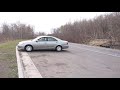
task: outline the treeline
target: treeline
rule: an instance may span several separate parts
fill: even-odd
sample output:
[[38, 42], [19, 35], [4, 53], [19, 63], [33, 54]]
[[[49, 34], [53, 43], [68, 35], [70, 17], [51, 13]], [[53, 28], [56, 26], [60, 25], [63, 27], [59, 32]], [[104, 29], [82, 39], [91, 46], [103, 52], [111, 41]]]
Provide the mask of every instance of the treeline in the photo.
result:
[[91, 40], [98, 39], [110, 39], [111, 41], [116, 40], [114, 41], [120, 42], [120, 12], [113, 12], [115, 13], [107, 14], [95, 17], [94, 19], [86, 20], [86, 19], [79, 21], [75, 21], [74, 23], [70, 23], [70, 22], [58, 28], [54, 29], [53, 29], [52, 33], [53, 31], [52, 35], [62, 39], [67, 40], [71, 42], [78, 43], [87, 43]]
[[20, 23], [16, 23], [8, 25], [9, 24], [4, 23], [1, 27], [0, 32], [0, 42], [8, 40], [23, 39], [31, 39], [37, 37], [35, 36], [44, 35], [46, 34], [42, 32], [35, 33], [34, 31], [34, 28], [32, 26]]
[[[66, 24], [61, 26], [61, 27], [53, 29], [51, 36], [52, 35], [62, 39], [66, 40], [70, 42], [78, 43], [82, 43], [86, 44], [87, 43], [91, 40], [98, 39], [108, 39], [112, 41], [115, 41], [120, 43], [120, 12], [114, 12], [114, 13], [98, 16], [93, 19], [87, 20], [85, 19], [80, 21], [76, 21], [73, 23], [70, 22]], [[0, 42], [3, 41], [7, 40], [22, 39], [31, 39], [41, 35], [46, 35], [45, 33], [41, 32], [35, 33], [33, 27], [29, 25], [18, 23], [14, 23], [9, 25], [5, 23], [4, 23], [1, 28], [0, 31]]]

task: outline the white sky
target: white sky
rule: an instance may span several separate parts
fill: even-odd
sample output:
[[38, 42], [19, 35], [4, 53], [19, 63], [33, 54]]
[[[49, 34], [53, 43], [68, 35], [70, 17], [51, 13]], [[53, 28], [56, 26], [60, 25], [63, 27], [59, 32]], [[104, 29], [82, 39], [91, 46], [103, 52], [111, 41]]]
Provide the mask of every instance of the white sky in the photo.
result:
[[12, 24], [10, 23], [15, 23], [19, 21], [21, 22], [19, 23], [29, 24], [33, 26], [35, 30], [35, 32], [42, 31], [40, 32], [51, 33], [51, 31], [53, 28], [57, 28], [61, 26], [62, 25], [66, 24], [68, 22], [72, 22], [78, 20], [86, 19], [90, 19], [100, 15], [103, 14], [112, 13], [110, 12], [0, 12], [0, 25], [4, 24], [2, 23]]

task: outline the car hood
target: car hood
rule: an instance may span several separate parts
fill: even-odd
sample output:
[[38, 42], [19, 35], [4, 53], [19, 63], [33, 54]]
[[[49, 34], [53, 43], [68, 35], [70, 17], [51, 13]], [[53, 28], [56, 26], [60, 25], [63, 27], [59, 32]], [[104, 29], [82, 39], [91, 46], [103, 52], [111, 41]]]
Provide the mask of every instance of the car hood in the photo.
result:
[[22, 41], [18, 43], [20, 44], [27, 43], [33, 41], [31, 40], [25, 40], [27, 41]]

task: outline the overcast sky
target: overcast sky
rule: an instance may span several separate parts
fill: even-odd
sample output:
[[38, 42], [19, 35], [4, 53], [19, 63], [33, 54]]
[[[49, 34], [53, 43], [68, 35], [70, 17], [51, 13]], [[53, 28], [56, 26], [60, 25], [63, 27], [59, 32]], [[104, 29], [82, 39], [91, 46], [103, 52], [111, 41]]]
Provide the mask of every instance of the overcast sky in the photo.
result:
[[111, 12], [0, 12], [0, 25], [4, 24], [2, 23], [12, 24], [10, 23], [15, 23], [19, 21], [21, 22], [19, 23], [29, 24], [33, 26], [35, 30], [35, 32], [42, 31], [40, 32], [50, 33], [53, 28], [57, 28], [61, 26], [62, 25], [66, 24], [68, 22], [73, 22], [77, 20], [80, 21], [78, 20], [87, 19], [91, 19], [102, 14], [106, 14]]

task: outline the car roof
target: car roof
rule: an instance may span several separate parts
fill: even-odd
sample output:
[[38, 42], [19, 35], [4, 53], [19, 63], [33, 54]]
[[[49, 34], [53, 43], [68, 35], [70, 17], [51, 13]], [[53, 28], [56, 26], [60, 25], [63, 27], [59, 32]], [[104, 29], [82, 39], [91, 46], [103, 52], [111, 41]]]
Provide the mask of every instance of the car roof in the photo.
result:
[[60, 39], [53, 36], [39, 36], [36, 38], [47, 37], [52, 37], [58, 40], [60, 40]]
[[37, 36], [40, 37], [54, 37], [52, 36]]

